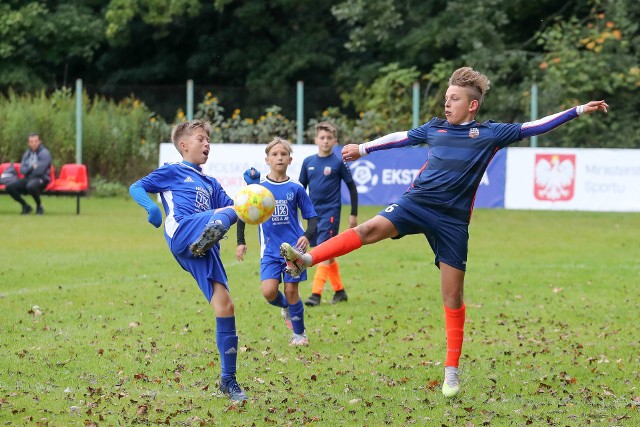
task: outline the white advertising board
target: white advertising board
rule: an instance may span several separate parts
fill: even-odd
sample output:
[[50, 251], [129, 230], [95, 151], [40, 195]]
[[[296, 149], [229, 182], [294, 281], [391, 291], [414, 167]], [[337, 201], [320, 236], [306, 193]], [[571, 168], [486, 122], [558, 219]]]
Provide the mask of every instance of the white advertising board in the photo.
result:
[[507, 150], [505, 201], [505, 209], [578, 210], [585, 211], [640, 211], [640, 150], [628, 149], [586, 149], [530, 148], [513, 147]]
[[[244, 184], [243, 174], [249, 167], [256, 167], [264, 177], [270, 171], [265, 162], [265, 151], [266, 144], [212, 144], [208, 160], [203, 167], [203, 172], [217, 179], [230, 197], [234, 198], [236, 194]], [[299, 144], [293, 144], [292, 163], [288, 169], [288, 176], [295, 180], [299, 177], [303, 159], [310, 155], [317, 154], [317, 145]], [[159, 166], [169, 162], [181, 162], [182, 158], [172, 143], [160, 143]]]

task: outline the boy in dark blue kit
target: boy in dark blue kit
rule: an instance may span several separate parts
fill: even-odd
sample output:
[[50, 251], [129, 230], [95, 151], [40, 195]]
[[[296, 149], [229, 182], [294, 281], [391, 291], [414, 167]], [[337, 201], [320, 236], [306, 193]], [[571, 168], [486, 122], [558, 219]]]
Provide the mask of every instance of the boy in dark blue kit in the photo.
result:
[[[353, 229], [357, 224], [358, 193], [349, 169], [342, 159], [333, 153], [333, 148], [338, 143], [336, 127], [331, 123], [326, 121], [316, 124], [314, 141], [318, 148], [318, 154], [310, 156], [304, 159], [300, 174], [299, 181], [305, 188], [309, 187], [309, 194], [319, 219], [317, 237], [311, 241], [311, 246], [316, 246], [337, 235], [340, 227], [341, 203], [341, 181], [345, 182], [349, 190], [351, 202], [351, 210], [349, 218], [349, 227]], [[321, 295], [325, 284], [328, 278], [333, 288], [334, 292], [332, 303], [347, 301], [348, 298], [341, 279], [338, 264], [334, 258], [318, 263], [312, 286], [312, 294], [304, 303], [308, 306], [318, 306], [321, 302]]]
[[353, 229], [347, 230], [305, 254], [285, 243], [281, 247], [281, 253], [287, 261], [287, 267], [293, 276], [324, 260], [346, 254], [359, 248], [389, 238], [397, 239], [410, 234], [424, 234], [435, 255], [435, 263], [441, 274], [441, 292], [444, 305], [447, 348], [442, 394], [447, 397], [456, 396], [460, 390], [458, 367], [462, 348], [465, 317], [463, 293], [468, 247], [468, 230], [475, 194], [486, 168], [496, 151], [524, 138], [545, 133], [581, 115], [600, 111], [607, 112], [609, 106], [603, 101], [593, 101], [543, 118], [533, 122], [508, 124], [489, 121], [480, 123], [474, 120], [490, 84], [487, 77], [467, 66], [457, 70], [451, 75], [444, 102], [445, 119], [434, 118], [423, 125], [410, 131], [396, 132], [366, 143], [346, 145], [341, 153], [345, 161], [353, 161], [375, 151], [425, 143], [429, 148], [428, 160], [406, 193], [373, 218]]
[[161, 211], [146, 193], [159, 193], [166, 215], [164, 233], [168, 245], [174, 257], [181, 267], [193, 276], [216, 315], [216, 342], [221, 358], [221, 377], [218, 388], [233, 401], [243, 401], [248, 399], [236, 380], [236, 368], [238, 341], [236, 333], [234, 306], [229, 293], [227, 277], [220, 256], [219, 241], [238, 219], [232, 201], [216, 179], [203, 173], [201, 167], [207, 161], [210, 149], [211, 126], [208, 122], [193, 120], [176, 125], [172, 131], [172, 142], [183, 157], [183, 162], [167, 163], [130, 186], [130, 194], [148, 213], [148, 222], [158, 228], [162, 223]]

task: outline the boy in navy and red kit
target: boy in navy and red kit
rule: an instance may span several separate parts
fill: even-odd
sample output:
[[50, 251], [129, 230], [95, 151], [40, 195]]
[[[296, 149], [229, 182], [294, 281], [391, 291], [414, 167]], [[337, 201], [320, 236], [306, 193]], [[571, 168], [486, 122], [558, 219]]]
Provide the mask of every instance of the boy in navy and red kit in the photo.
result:
[[[349, 168], [342, 159], [333, 153], [334, 146], [338, 143], [336, 126], [327, 121], [316, 124], [314, 141], [318, 148], [318, 154], [310, 156], [304, 159], [300, 174], [299, 181], [305, 188], [309, 187], [309, 195], [319, 218], [317, 238], [311, 241], [311, 246], [316, 246], [339, 234], [341, 209], [341, 181], [345, 182], [350, 194], [351, 208], [349, 223], [350, 228], [357, 227], [358, 193]], [[333, 288], [334, 292], [332, 303], [347, 301], [348, 299], [341, 277], [337, 260], [331, 258], [325, 261], [318, 263], [312, 285], [312, 294], [304, 303], [308, 306], [318, 306], [321, 302], [321, 296], [325, 284], [328, 278]]]
[[600, 111], [607, 112], [609, 106], [603, 101], [592, 101], [532, 122], [516, 123], [476, 122], [475, 118], [490, 84], [487, 77], [467, 66], [457, 70], [451, 75], [444, 102], [445, 119], [434, 118], [421, 126], [409, 131], [395, 132], [366, 143], [346, 145], [341, 153], [345, 161], [353, 161], [375, 151], [425, 143], [429, 148], [428, 159], [408, 191], [376, 216], [353, 229], [347, 230], [305, 254], [286, 244], [281, 245], [281, 253], [287, 261], [287, 267], [294, 276], [309, 267], [325, 260], [352, 252], [362, 246], [390, 238], [397, 239], [409, 234], [424, 234], [435, 255], [435, 263], [441, 273], [441, 292], [444, 306], [447, 349], [442, 393], [447, 397], [456, 396], [460, 390], [458, 369], [462, 346], [465, 317], [463, 293], [468, 247], [468, 230], [475, 195], [483, 175], [496, 151], [527, 137], [543, 134], [581, 115]]
[[[270, 190], [274, 196], [276, 203], [274, 212], [270, 218], [259, 226], [260, 258], [260, 275], [262, 294], [268, 303], [279, 308], [287, 326], [293, 333], [288, 345], [295, 346], [307, 346], [309, 342], [305, 331], [304, 308], [299, 292], [299, 282], [306, 280], [306, 271], [294, 277], [285, 271], [286, 264], [280, 255], [280, 246], [284, 241], [305, 252], [316, 231], [317, 223], [316, 213], [308, 195], [300, 183], [291, 180], [286, 172], [292, 161], [292, 146], [287, 140], [276, 137], [265, 148], [266, 162], [271, 169], [267, 176], [259, 180], [259, 184]], [[244, 259], [247, 249], [244, 232], [244, 223], [239, 219], [237, 227], [237, 241], [236, 257], [240, 262]], [[257, 180], [258, 172], [253, 168], [245, 172], [245, 179], [253, 184]], [[307, 219], [307, 230], [303, 229], [298, 216], [299, 211], [303, 219]], [[284, 281], [284, 295], [279, 289], [279, 285]]]
[[130, 186], [130, 195], [148, 212], [148, 222], [157, 228], [163, 223], [160, 209], [146, 193], [159, 193], [166, 215], [164, 233], [168, 246], [179, 265], [193, 276], [216, 316], [216, 343], [221, 359], [221, 377], [218, 388], [233, 401], [244, 401], [248, 398], [236, 380], [236, 367], [238, 343], [236, 332], [234, 306], [229, 293], [227, 276], [220, 257], [219, 241], [237, 220], [237, 215], [233, 207], [233, 200], [229, 197], [216, 179], [203, 173], [201, 167], [209, 158], [211, 125], [206, 121], [195, 120], [177, 124], [172, 130], [172, 142], [183, 158], [183, 162], [167, 163]]

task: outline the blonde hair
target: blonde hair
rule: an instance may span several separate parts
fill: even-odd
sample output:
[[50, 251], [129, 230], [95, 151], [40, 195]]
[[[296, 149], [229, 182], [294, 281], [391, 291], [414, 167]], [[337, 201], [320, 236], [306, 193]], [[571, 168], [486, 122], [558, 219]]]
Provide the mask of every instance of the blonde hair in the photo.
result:
[[180, 123], [174, 126], [171, 133], [171, 139], [174, 145], [179, 152], [181, 152], [179, 145], [180, 140], [185, 136], [191, 135], [196, 129], [203, 129], [209, 138], [210, 137], [212, 130], [211, 124], [206, 121], [197, 119], [199, 120], [193, 120]]
[[466, 88], [471, 99], [474, 99], [478, 101], [478, 107], [482, 104], [485, 94], [490, 88], [491, 81], [484, 75], [470, 67], [463, 67], [454, 71], [450, 77], [449, 82], [449, 86], [458, 86]]
[[322, 121], [324, 122], [320, 122], [315, 125], [315, 133], [316, 137], [318, 135], [320, 131], [325, 131], [330, 133], [334, 136], [333, 137], [337, 139], [337, 130], [335, 126], [333, 123], [326, 121]]
[[291, 145], [289, 141], [283, 138], [277, 137], [276, 137], [270, 142], [269, 142], [265, 148], [265, 153], [268, 155], [272, 148], [278, 144], [282, 144], [284, 148], [285, 148], [289, 155], [291, 155], [293, 150]]

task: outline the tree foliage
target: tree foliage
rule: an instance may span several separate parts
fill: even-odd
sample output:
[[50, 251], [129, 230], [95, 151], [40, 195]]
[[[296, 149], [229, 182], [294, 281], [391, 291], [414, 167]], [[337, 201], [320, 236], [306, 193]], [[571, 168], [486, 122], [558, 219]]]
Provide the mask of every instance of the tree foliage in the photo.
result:
[[[541, 139], [543, 144], [639, 146], [637, 133], [631, 123], [638, 109], [639, 74], [640, 14], [637, 0], [370, 0], [331, 1], [327, 0], [12, 0], [0, 3], [0, 88], [22, 91], [60, 88], [78, 78], [97, 86], [140, 84], [151, 85], [182, 84], [189, 78], [203, 84], [248, 88], [247, 103], [266, 93], [274, 98], [285, 96], [299, 79], [309, 86], [329, 86], [344, 102], [338, 106], [357, 120], [359, 112], [379, 120], [371, 125], [384, 133], [408, 122], [410, 83], [405, 90], [396, 87], [410, 77], [420, 81], [423, 92], [422, 119], [441, 114], [443, 93], [450, 73], [459, 66], [470, 65], [491, 77], [492, 88], [478, 118], [520, 122], [530, 119], [530, 87], [536, 82], [540, 89], [540, 114], [548, 114], [567, 106], [594, 98], [607, 98], [613, 109], [606, 121], [581, 120], [580, 124]], [[614, 129], [614, 133], [606, 142], [595, 140], [595, 136]]]

